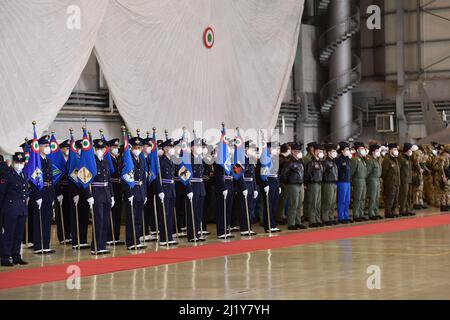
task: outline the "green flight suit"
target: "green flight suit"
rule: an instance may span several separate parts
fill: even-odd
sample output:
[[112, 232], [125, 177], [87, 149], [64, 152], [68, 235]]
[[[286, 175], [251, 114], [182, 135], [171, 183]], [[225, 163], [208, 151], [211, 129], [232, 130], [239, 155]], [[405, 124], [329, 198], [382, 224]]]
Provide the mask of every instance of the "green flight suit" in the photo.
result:
[[353, 219], [362, 218], [364, 215], [364, 211], [366, 192], [366, 187], [367, 169], [366, 160], [358, 156], [356, 156], [351, 159], [350, 166], [350, 174], [352, 186], [353, 202]]
[[390, 217], [395, 214], [395, 210], [398, 205], [398, 197], [400, 181], [400, 169], [399, 164], [397, 158], [389, 156], [384, 159], [382, 163], [383, 194], [384, 201], [385, 207], [385, 217]]
[[379, 205], [380, 197], [380, 180], [382, 172], [381, 164], [379, 160], [371, 157], [366, 161], [367, 165], [367, 184], [368, 206], [368, 213], [369, 217], [373, 217], [378, 216]]
[[412, 164], [411, 157], [407, 156], [408, 155], [403, 154], [398, 160], [400, 168], [400, 177], [399, 196], [400, 210], [400, 214], [405, 214], [411, 212], [412, 206], [412, 200], [410, 192], [412, 181]]

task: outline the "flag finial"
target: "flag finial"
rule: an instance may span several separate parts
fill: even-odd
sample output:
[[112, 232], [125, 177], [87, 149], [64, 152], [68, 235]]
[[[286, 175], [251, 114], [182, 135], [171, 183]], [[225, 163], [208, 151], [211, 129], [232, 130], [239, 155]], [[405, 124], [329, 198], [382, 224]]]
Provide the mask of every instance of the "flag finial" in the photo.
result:
[[37, 122], [34, 120], [32, 122], [33, 127], [34, 126], [35, 126]]
[[154, 132], [156, 132], [156, 127], [153, 127], [152, 130]]
[[136, 132], [138, 137], [140, 137], [140, 129], [137, 129]]
[[103, 130], [101, 129], [99, 129], [99, 133], [102, 134], [103, 134]]
[[169, 137], [167, 129], [165, 129], [165, 132], [164, 130], [166, 140], [168, 140]]

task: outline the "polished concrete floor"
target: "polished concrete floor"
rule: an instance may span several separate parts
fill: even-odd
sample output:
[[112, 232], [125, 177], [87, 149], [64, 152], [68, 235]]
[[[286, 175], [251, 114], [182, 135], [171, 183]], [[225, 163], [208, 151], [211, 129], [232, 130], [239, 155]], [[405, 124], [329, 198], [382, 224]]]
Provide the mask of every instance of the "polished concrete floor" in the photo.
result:
[[[236, 255], [133, 270], [82, 278], [80, 290], [68, 290], [65, 281], [43, 284], [0, 291], [0, 299], [218, 299], [450, 299], [450, 225], [361, 237], [335, 241], [240, 254]], [[88, 259], [94, 259], [85, 251], [79, 255], [68, 247], [64, 250], [58, 246], [58, 254], [43, 257], [34, 256], [25, 250], [25, 258], [32, 262], [31, 267]], [[381, 289], [368, 289], [367, 280], [371, 275], [366, 271], [369, 266], [379, 267]], [[130, 254], [122, 247], [117, 247], [115, 255]], [[166, 250], [156, 248], [153, 243], [148, 250]], [[428, 210], [427, 214], [434, 214]]]

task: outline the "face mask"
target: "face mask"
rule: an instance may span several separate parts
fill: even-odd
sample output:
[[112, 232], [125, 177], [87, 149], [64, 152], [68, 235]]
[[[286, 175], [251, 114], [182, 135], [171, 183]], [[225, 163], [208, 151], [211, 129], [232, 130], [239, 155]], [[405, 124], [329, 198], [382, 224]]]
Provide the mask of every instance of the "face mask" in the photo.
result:
[[203, 153], [203, 149], [201, 148], [196, 148], [195, 154], [198, 156], [202, 155]]
[[133, 155], [136, 155], [134, 156], [139, 157], [141, 153], [141, 150], [137, 149], [136, 149], [134, 150], [133, 151]]
[[398, 150], [394, 150], [392, 153], [393, 158], [394, 157], [398, 157], [399, 153], [399, 151]]
[[302, 160], [303, 156], [302, 152], [298, 152], [300, 153], [297, 153], [296, 158], [300, 160], [301, 158]]
[[49, 155], [51, 152], [51, 151], [50, 147], [46, 147], [45, 149], [44, 147], [44, 153], [45, 155]]
[[412, 152], [413, 154], [412, 150], [408, 150], [406, 153], [407, 156], [412, 156]]
[[104, 155], [104, 151], [102, 150], [98, 150], [97, 149], [96, 154], [99, 159], [102, 159]]
[[319, 159], [323, 159], [324, 157], [324, 153], [323, 152], [319, 152], [318, 155]]
[[152, 152], [151, 147], [147, 147], [146, 149], [146, 153], [149, 154]]
[[65, 151], [64, 154], [67, 158], [69, 155], [69, 151]]
[[413, 151], [411, 152], [415, 152], [420, 149], [419, 148], [417, 145], [413, 145], [411, 150]]
[[386, 151], [382, 151], [381, 154], [384, 158], [385, 157], [387, 153]]
[[367, 154], [365, 149], [359, 149], [359, 154], [363, 157], [365, 157]]
[[14, 169], [19, 172], [23, 172], [22, 171], [24, 167], [24, 164], [22, 163], [14, 163]]
[[207, 155], [209, 153], [207, 148], [205, 146], [202, 150], [203, 155]]
[[169, 150], [168, 153], [170, 156], [174, 156], [175, 155], [175, 151], [173, 148]]
[[165, 152], [161, 149], [158, 149], [158, 153], [157, 151], [158, 156], [162, 156], [164, 153]]
[[432, 154], [435, 156], [437, 156], [438, 153], [437, 150], [432, 150]]
[[291, 150], [286, 151], [288, 152], [282, 153], [283, 156], [288, 157], [290, 154], [291, 156]]
[[336, 151], [332, 151], [330, 155], [332, 159], [335, 159], [337, 156], [337, 152]]
[[375, 158], [379, 158], [381, 154], [382, 153], [378, 150], [374, 152], [374, 156]]
[[349, 150], [345, 150], [343, 153], [344, 156], [346, 157], [350, 157], [351, 156], [351, 152]]

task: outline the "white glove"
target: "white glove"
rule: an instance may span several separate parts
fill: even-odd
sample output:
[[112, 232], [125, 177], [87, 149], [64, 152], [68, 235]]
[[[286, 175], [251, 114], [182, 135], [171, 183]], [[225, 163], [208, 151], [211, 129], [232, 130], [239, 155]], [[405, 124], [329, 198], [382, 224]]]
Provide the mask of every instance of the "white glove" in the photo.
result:
[[225, 199], [226, 197], [227, 199], [228, 191], [228, 190], [224, 190], [222, 193]]
[[146, 196], [144, 200], [144, 205], [145, 205], [148, 199], [147, 198]]
[[280, 186], [279, 189], [279, 194], [281, 194], [282, 190]]
[[188, 199], [191, 200], [192, 200], [193, 196], [194, 196], [193, 192], [191, 192], [187, 194]]
[[165, 197], [165, 196], [164, 192], [162, 192], [158, 194], [159, 199], [160, 197], [161, 202], [163, 202]]
[[43, 200], [42, 199], [38, 199], [37, 201], [36, 199], [37, 206], [38, 204], [38, 208], [40, 211], [42, 204]]
[[254, 199], [257, 199], [258, 195], [258, 191], [255, 190], [253, 194]]
[[264, 190], [266, 194], [268, 194], [270, 189], [270, 188], [271, 187], [268, 186], [264, 187]]
[[244, 197], [247, 198], [248, 194], [248, 190], [247, 189], [242, 192]]
[[62, 204], [64, 196], [63, 195], [59, 195], [57, 198], [58, 202], [61, 204]]
[[90, 208], [93, 208], [94, 203], [94, 199], [95, 198], [91, 197], [87, 199], [88, 205], [89, 203]]
[[115, 200], [114, 197], [111, 197], [111, 208], [113, 208], [115, 204]]
[[132, 196], [128, 198], [129, 201], [132, 205], [133, 203], [134, 196]]
[[79, 201], [79, 195], [77, 195], [73, 197], [73, 202], [74, 200], [75, 205], [77, 205]]

